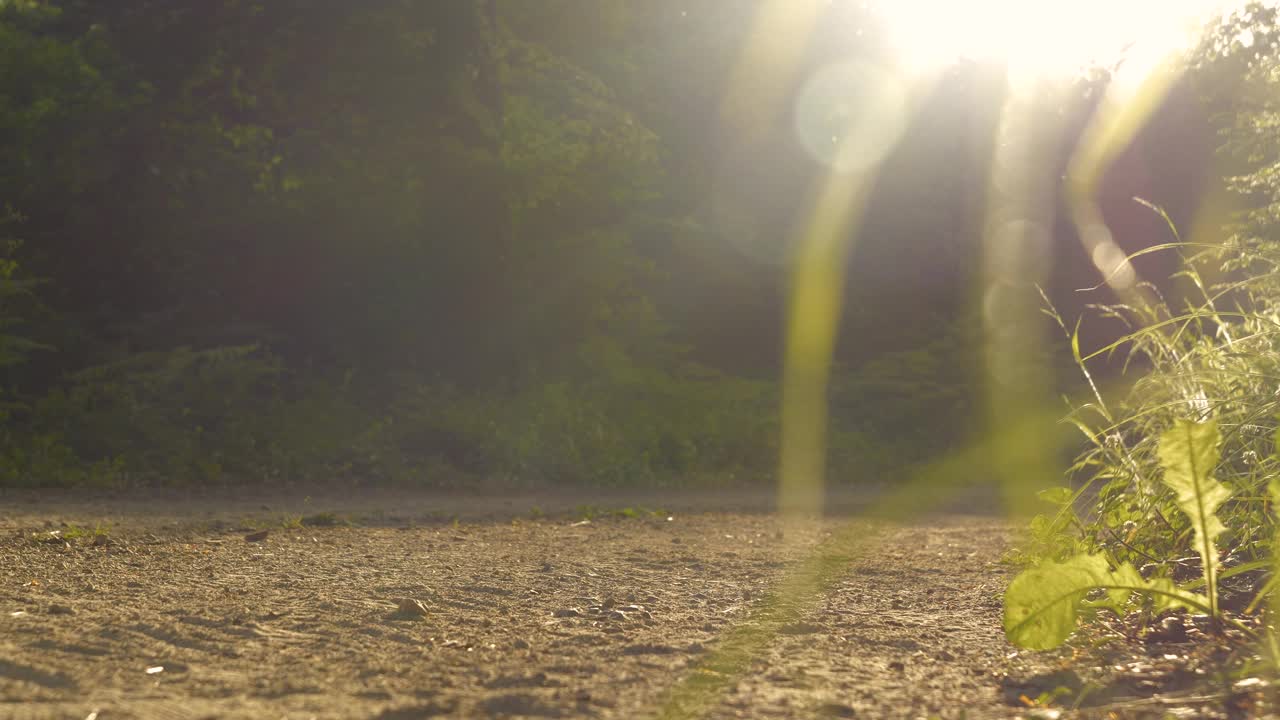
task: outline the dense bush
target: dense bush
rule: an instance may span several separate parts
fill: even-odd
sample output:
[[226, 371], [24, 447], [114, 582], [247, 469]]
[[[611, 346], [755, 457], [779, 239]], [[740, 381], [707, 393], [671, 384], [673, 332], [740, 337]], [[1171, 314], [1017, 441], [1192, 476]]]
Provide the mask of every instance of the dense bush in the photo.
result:
[[892, 480], [907, 476], [915, 467], [937, 460], [974, 439], [971, 419], [976, 411], [979, 385], [973, 363], [978, 354], [974, 341], [979, 335], [958, 324], [948, 333], [910, 350], [886, 353], [858, 367], [843, 369], [833, 380], [831, 392], [831, 465], [836, 477], [850, 483], [866, 480]]
[[[351, 373], [335, 379], [288, 372], [276, 357], [254, 345], [197, 350], [188, 348], [132, 355], [118, 362], [82, 370], [20, 412], [25, 434], [11, 436], [3, 468], [7, 483], [24, 485], [285, 482], [307, 482], [340, 479], [446, 485], [466, 480], [493, 479], [510, 484], [652, 485], [767, 476], [775, 465], [777, 400], [771, 384], [730, 378], [692, 367], [680, 376], [625, 366], [589, 379], [529, 382], [520, 387], [464, 391], [454, 386], [401, 381], [380, 387]], [[389, 395], [385, 405], [369, 399]]]
[[[378, 381], [351, 371], [337, 377], [288, 370], [277, 356], [255, 345], [133, 354], [117, 362], [84, 369], [17, 412], [22, 433], [9, 435], [3, 468], [7, 485], [284, 483], [374, 481], [441, 486], [493, 481], [506, 485], [665, 486], [772, 481], [777, 462], [779, 400], [775, 383], [737, 378], [691, 363], [669, 372], [638, 366], [619, 352], [586, 351], [576, 374], [473, 389], [406, 376]], [[906, 357], [893, 357], [862, 372], [859, 381], [836, 386], [831, 446], [832, 481], [853, 482], [896, 476], [906, 464], [947, 450], [938, 438], [954, 437], [954, 403], [964, 402], [960, 388], [939, 384], [933, 394], [921, 391], [946, 376], [924, 352], [914, 358], [928, 367], [911, 367]], [[884, 407], [906, 414], [901, 423], [929, 407], [942, 409], [935, 426], [904, 434]], [[908, 396], [925, 405], [902, 408]]]
[[[568, 483], [604, 485], [722, 483], [772, 479], [778, 462], [777, 344], [789, 285], [785, 237], [819, 167], [781, 135], [742, 150], [729, 186], [716, 182], [724, 151], [708, 152], [726, 75], [748, 38], [749, 5], [693, 11], [671, 0], [637, 10], [623, 0], [525, 5], [487, 0], [386, 4], [201, 0], [92, 2], [0, 2], [0, 295], [0, 485], [292, 483], [359, 480], [439, 485]], [[961, 263], [938, 272], [899, 272], [891, 283], [861, 283], [849, 306], [871, 300], [904, 307], [909, 320], [848, 312], [840, 332], [851, 338], [832, 394], [831, 475], [837, 482], [879, 478], [949, 448], [968, 402], [957, 358], [968, 352], [950, 340], [903, 352], [911, 334], [946, 336], [955, 312], [918, 313], [965, 283]], [[953, 162], [928, 183], [894, 183], [914, 221], [901, 233], [868, 232], [864, 246], [884, 245], [868, 274], [936, 259], [929, 248], [951, 243], [967, 165]], [[777, 250], [745, 253], [743, 234]], [[871, 204], [896, 222], [894, 199]]]

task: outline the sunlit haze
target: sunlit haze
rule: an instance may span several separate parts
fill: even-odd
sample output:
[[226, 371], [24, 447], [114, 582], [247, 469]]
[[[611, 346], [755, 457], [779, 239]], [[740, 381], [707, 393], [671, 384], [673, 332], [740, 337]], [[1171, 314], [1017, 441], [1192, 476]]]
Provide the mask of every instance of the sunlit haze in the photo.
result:
[[313, 2], [215, 0], [0, 0], [0, 717], [622, 718], [1280, 717], [1280, 0], [476, 0]]

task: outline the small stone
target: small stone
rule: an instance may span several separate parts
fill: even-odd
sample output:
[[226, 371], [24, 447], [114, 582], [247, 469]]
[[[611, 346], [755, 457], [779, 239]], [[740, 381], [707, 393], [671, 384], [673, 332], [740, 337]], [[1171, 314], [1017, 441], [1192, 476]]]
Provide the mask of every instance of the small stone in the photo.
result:
[[61, 530], [52, 530], [45, 532], [37, 533], [32, 536], [32, 540], [38, 543], [58, 545], [64, 545], [65, 543]]
[[429, 614], [428, 609], [422, 601], [412, 598], [404, 598], [399, 601], [397, 609], [389, 616], [393, 619], [415, 619], [425, 617]]
[[1171, 615], [1163, 619], [1158, 627], [1149, 633], [1147, 637], [1149, 642], [1178, 644], [1189, 642], [1188, 629], [1184, 617], [1180, 615]]

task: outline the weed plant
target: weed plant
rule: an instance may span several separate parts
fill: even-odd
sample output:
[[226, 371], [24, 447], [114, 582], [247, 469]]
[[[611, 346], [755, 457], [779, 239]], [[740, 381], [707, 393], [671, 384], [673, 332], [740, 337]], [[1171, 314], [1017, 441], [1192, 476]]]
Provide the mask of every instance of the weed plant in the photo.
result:
[[[1070, 468], [1071, 485], [1042, 494], [1056, 509], [1034, 519], [1025, 561], [1037, 564], [1012, 583], [1006, 597], [1006, 627], [1012, 640], [1028, 647], [1052, 647], [1067, 638], [1079, 609], [1105, 607], [1122, 614], [1138, 609], [1161, 611], [1181, 607], [1234, 623], [1260, 608], [1271, 588], [1264, 580], [1270, 569], [1276, 520], [1273, 498], [1277, 473], [1277, 415], [1280, 411], [1280, 250], [1271, 245], [1232, 243], [1208, 250], [1179, 242], [1144, 251], [1184, 253], [1184, 269], [1175, 276], [1176, 284], [1189, 290], [1181, 302], [1169, 302], [1153, 285], [1142, 286], [1129, 303], [1093, 306], [1095, 313], [1124, 322], [1131, 330], [1118, 340], [1088, 354], [1080, 353], [1078, 336], [1051, 307], [1048, 311], [1070, 338], [1075, 360], [1091, 388], [1091, 399], [1071, 409], [1067, 420], [1082, 432], [1088, 444]], [[1105, 357], [1120, 362], [1133, 384], [1119, 391], [1096, 382], [1089, 368]], [[1210, 283], [1207, 270], [1230, 279]]]

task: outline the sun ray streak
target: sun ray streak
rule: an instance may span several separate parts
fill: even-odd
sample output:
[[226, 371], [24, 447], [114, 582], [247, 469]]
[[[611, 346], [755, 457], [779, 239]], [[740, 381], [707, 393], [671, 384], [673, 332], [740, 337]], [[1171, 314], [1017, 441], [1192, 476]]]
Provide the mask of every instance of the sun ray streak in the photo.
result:
[[[987, 431], [995, 436], [1007, 436], [1010, 424], [1022, 422], [1027, 415], [1042, 414], [1053, 406], [1053, 374], [1042, 350], [1046, 345], [1046, 327], [1039, 311], [1039, 288], [1044, 285], [1050, 256], [1057, 178], [1053, 159], [1064, 128], [1044, 108], [1045, 92], [1023, 92], [1011, 87], [1006, 94], [992, 161], [983, 242], [984, 275], [982, 293], [986, 379]], [[1033, 440], [1022, 446], [1001, 445], [991, 457], [991, 471], [1003, 486], [1006, 506], [1014, 517], [1029, 517], [1034, 511], [1037, 492], [1057, 481], [1061, 470], [1053, 466], [1053, 449]]]

